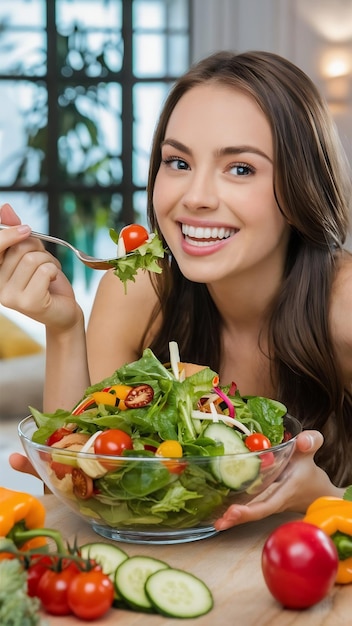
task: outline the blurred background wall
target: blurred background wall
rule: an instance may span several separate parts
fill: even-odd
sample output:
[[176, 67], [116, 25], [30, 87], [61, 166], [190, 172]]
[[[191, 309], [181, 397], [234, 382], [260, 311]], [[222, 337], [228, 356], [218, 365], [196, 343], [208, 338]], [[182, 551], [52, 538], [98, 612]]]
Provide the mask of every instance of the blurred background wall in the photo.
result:
[[350, 161], [352, 162], [352, 0], [192, 0], [193, 18], [191, 40], [191, 52], [192, 60], [196, 60], [207, 54], [220, 48], [228, 48], [238, 50], [260, 49], [278, 53], [288, 58], [302, 68], [319, 87], [328, 101], [336, 122], [342, 142]]

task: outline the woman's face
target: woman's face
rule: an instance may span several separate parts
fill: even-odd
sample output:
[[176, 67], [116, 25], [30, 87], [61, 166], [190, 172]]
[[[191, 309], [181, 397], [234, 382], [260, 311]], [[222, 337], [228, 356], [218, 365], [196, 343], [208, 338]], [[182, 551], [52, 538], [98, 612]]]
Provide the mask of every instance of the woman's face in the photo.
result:
[[259, 268], [268, 270], [282, 268], [287, 247], [289, 228], [278, 208], [273, 191], [273, 147], [270, 127], [262, 111], [251, 97], [239, 90], [213, 83], [193, 88], [182, 97], [174, 109], [167, 126], [164, 140], [161, 147], [162, 161], [156, 178], [153, 199], [157, 220], [169, 247], [183, 274], [192, 281], [209, 283], [229, 277], [237, 276]]

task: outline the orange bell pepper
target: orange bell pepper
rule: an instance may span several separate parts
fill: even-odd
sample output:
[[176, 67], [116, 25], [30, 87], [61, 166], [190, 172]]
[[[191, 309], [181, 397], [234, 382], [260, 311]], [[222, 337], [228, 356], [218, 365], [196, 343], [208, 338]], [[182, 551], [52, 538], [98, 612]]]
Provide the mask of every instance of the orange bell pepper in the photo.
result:
[[37, 536], [32, 538], [28, 538], [24, 531], [40, 528], [44, 526], [46, 512], [42, 503], [32, 495], [11, 490], [4, 487], [0, 487], [0, 537], [11, 537], [17, 546], [22, 550], [30, 550], [41, 547], [46, 546], [46, 539], [41, 536]]
[[332, 539], [336, 546], [339, 558], [339, 564], [336, 578], [336, 582], [342, 584], [347, 584], [352, 582], [352, 501], [345, 500], [340, 497], [319, 497], [308, 507], [303, 521], [307, 522], [319, 527]]
[[[4, 487], [0, 487], [0, 537], [4, 538], [11, 539], [14, 545], [22, 552], [32, 551], [38, 549], [42, 549], [47, 546], [46, 536], [55, 541], [59, 551], [64, 552], [66, 551], [62, 537], [59, 531], [49, 529], [44, 527], [46, 512], [45, 508], [41, 501], [31, 494], [21, 492], [8, 489]], [[3, 551], [0, 554], [0, 558], [8, 558], [9, 554]]]

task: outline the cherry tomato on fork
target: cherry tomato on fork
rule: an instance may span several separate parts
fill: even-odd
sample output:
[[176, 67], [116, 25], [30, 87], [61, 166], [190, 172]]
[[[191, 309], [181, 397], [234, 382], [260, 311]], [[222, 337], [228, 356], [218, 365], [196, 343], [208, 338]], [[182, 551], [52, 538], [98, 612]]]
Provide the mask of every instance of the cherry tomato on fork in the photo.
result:
[[130, 252], [134, 250], [140, 246], [148, 240], [149, 234], [147, 230], [143, 226], [136, 224], [131, 224], [121, 229], [120, 236], [122, 238], [125, 246], [126, 252]]

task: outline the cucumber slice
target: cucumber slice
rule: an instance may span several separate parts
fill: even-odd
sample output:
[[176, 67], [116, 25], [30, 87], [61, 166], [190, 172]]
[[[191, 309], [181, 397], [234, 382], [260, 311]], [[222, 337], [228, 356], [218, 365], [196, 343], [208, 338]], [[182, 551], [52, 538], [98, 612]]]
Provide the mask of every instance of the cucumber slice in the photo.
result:
[[145, 589], [145, 583], [149, 576], [160, 570], [164, 570], [169, 568], [168, 564], [160, 560], [151, 557], [143, 556], [133, 556], [123, 562], [117, 569], [115, 573], [115, 587], [117, 592], [122, 598], [132, 609], [147, 612], [153, 612], [153, 606], [146, 594]]
[[[233, 429], [222, 423], [212, 423], [204, 430], [204, 436], [210, 438], [223, 444], [224, 450], [224, 457], [210, 458], [210, 465], [214, 476], [226, 486], [234, 490], [240, 490], [244, 489], [258, 477], [260, 468], [260, 459], [255, 455], [251, 454], [245, 445], [240, 435]], [[240, 458], [240, 454], [246, 454], [245, 458]], [[226, 455], [237, 455], [235, 459]]]
[[164, 570], [160, 570], [155, 573], [150, 575], [145, 584], [145, 591], [155, 610], [159, 613], [166, 616], [178, 618], [194, 618], [203, 615], [211, 610], [213, 606], [213, 598], [209, 589], [204, 582], [188, 572], [172, 568], [169, 568]]
[[100, 542], [93, 542], [91, 543], [87, 543], [80, 547], [81, 556], [85, 559], [93, 559], [102, 567], [102, 571], [109, 576], [114, 583], [115, 572], [119, 565], [129, 557], [126, 552], [116, 546]]

